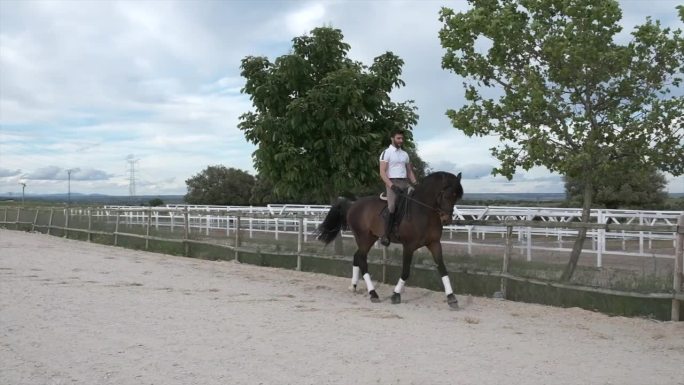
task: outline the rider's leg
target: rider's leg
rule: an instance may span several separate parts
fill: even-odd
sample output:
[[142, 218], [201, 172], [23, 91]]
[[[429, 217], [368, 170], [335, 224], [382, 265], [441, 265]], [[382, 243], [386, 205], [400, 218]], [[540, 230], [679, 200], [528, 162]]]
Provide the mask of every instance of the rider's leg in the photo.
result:
[[395, 209], [397, 197], [396, 193], [390, 188], [387, 188], [386, 193], [388, 209], [388, 215], [385, 219], [384, 226], [384, 233], [380, 240], [381, 244], [385, 246], [389, 246], [390, 242], [389, 237], [392, 225], [394, 221]]

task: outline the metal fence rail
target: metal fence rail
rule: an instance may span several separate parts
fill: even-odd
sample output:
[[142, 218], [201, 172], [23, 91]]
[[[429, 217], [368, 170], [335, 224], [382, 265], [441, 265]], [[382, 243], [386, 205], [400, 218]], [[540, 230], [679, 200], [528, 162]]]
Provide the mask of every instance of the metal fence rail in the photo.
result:
[[[489, 273], [501, 277], [501, 290], [505, 297], [508, 280], [521, 281], [607, 294], [618, 294], [642, 298], [672, 298], [672, 319], [678, 319], [680, 312], [680, 301], [684, 299], [682, 292], [682, 267], [684, 263], [684, 214], [680, 214], [675, 222], [669, 216], [660, 222], [653, 220], [628, 223], [597, 221], [593, 223], [582, 223], [568, 220], [562, 221], [536, 220], [527, 213], [524, 218], [520, 215], [499, 216], [495, 219], [457, 219], [456, 224], [444, 230], [450, 232], [469, 231], [469, 236], [475, 229], [486, 228], [503, 229], [503, 243], [494, 245], [503, 249], [503, 265], [499, 272]], [[157, 208], [123, 207], [83, 208], [79, 207], [63, 208], [25, 208], [3, 208], [2, 223], [30, 226], [31, 231], [43, 227], [48, 235], [54, 230], [64, 231], [66, 237], [71, 232], [86, 234], [88, 242], [93, 235], [112, 235], [114, 245], [118, 245], [120, 236], [136, 238], [144, 242], [144, 249], [154, 240], [182, 243], [188, 256], [189, 244], [204, 244], [233, 250], [237, 259], [244, 241], [258, 233], [267, 234], [277, 239], [281, 236], [288, 236], [296, 242], [296, 251], [278, 251], [278, 253], [290, 253], [297, 256], [297, 266], [301, 265], [300, 259], [303, 254], [303, 246], [309, 233], [320, 223], [321, 214], [303, 216], [302, 211], [288, 212], [282, 210], [274, 214], [269, 210], [252, 210], [251, 214], [244, 212], [245, 208], [229, 209], [174, 207]], [[596, 236], [634, 232], [648, 234], [671, 234], [677, 242], [672, 254], [664, 256], [675, 260], [671, 275], [673, 284], [671, 293], [639, 293], [594, 287], [570, 285], [537, 280], [512, 274], [509, 270], [510, 262], [514, 247], [515, 231], [523, 235], [526, 243], [517, 247], [530, 250], [533, 235], [558, 235], [557, 230], [571, 232], [584, 227]], [[215, 243], [191, 238], [191, 234], [221, 236], [233, 243]], [[540, 250], [563, 250], [561, 247], [535, 247]], [[152, 229], [168, 229], [160, 235], [151, 233]], [[464, 242], [444, 240], [445, 244], [456, 244]], [[491, 230], [482, 232], [486, 234], [497, 233]], [[383, 273], [386, 260], [383, 252]], [[264, 239], [257, 239], [257, 244]]]
[[[592, 248], [582, 252], [595, 255], [596, 267], [603, 267], [603, 255], [672, 258], [676, 241], [675, 232], [663, 231], [663, 226], [674, 226], [681, 212], [669, 211], [606, 210], [598, 209], [591, 212], [592, 221], [601, 224], [643, 225], [640, 230], [614, 230], [602, 228], [590, 229], [587, 234]], [[272, 233], [277, 240], [281, 234], [295, 232], [296, 217], [305, 217], [305, 237], [319, 225], [330, 207], [325, 205], [290, 205], [241, 206], [169, 205], [163, 208], [155, 208], [155, 226], [169, 227], [173, 230], [177, 225], [178, 213], [187, 208], [191, 212], [190, 223], [191, 231], [225, 231], [229, 236], [232, 222], [237, 214], [252, 217], [262, 216], [263, 220], [252, 218], [248, 220], [250, 237], [257, 233]], [[473, 247], [503, 248], [503, 240], [506, 230], [505, 226], [492, 225], [492, 221], [513, 220], [524, 220], [548, 223], [568, 224], [578, 222], [581, 216], [581, 209], [522, 207], [477, 206], [457, 206], [454, 212], [454, 225], [444, 227], [444, 244], [466, 246], [468, 254], [473, 254]], [[548, 226], [544, 227], [522, 226], [516, 228], [517, 243], [514, 248], [525, 254], [528, 261], [532, 260], [533, 251], [567, 252], [571, 249], [563, 243], [575, 238], [577, 231], [566, 226]], [[123, 210], [127, 212], [126, 221], [140, 222], [135, 213], [144, 208], [132, 206], [105, 206], [105, 210]], [[670, 248], [654, 250], [654, 242], [671, 244]], [[534, 239], [553, 239], [555, 242], [534, 243]], [[472, 220], [489, 221], [476, 225], [465, 225]], [[618, 247], [608, 247], [617, 240]], [[465, 239], [459, 240], [459, 234], [464, 234]]]
[[[187, 222], [188, 233], [195, 234], [230, 236], [235, 230], [237, 217], [242, 215], [248, 238], [265, 235], [277, 240], [284, 236], [298, 234], [301, 217], [304, 241], [307, 242], [326, 214], [330, 206], [288, 205], [271, 205], [263, 207], [247, 206], [175, 206], [148, 208], [137, 206], [106, 206], [99, 208], [76, 207], [51, 209], [39, 209], [62, 220], [64, 227], [68, 227], [68, 220], [105, 222], [114, 227], [116, 213], [120, 224], [126, 226], [143, 226], [149, 218], [154, 230], [167, 230], [173, 233], [184, 231]], [[525, 256], [527, 261], [533, 261], [533, 252], [568, 253], [577, 231], [574, 225], [578, 223], [580, 212], [574, 209], [465, 206], [456, 206], [453, 225], [444, 227], [443, 244], [464, 247], [467, 255], [475, 255], [474, 248], [504, 249], [506, 228], [501, 221], [530, 221], [530, 226], [519, 225], [515, 227], [513, 249]], [[593, 223], [600, 226], [590, 227], [587, 233], [588, 245], [582, 252], [593, 256], [595, 267], [604, 266], [604, 256], [624, 257], [673, 258], [677, 237], [673, 230], [680, 212], [666, 211], [592, 210]], [[4, 221], [8, 222], [8, 209], [4, 209]], [[351, 234], [343, 232], [342, 237], [351, 238]], [[15, 223], [21, 212], [20, 208], [16, 213]]]

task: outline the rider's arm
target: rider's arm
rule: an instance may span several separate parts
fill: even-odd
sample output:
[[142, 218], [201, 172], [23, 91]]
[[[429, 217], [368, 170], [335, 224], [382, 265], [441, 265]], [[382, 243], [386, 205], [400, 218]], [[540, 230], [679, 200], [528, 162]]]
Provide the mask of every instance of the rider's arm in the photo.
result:
[[381, 178], [385, 184], [387, 188], [389, 188], [393, 185], [391, 181], [387, 175], [387, 171], [389, 163], [387, 161], [381, 160], [380, 163], [380, 168], [379, 170]]
[[413, 166], [410, 162], [406, 164], [407, 170], [407, 174], [411, 183], [415, 185], [417, 182], [413, 169]]

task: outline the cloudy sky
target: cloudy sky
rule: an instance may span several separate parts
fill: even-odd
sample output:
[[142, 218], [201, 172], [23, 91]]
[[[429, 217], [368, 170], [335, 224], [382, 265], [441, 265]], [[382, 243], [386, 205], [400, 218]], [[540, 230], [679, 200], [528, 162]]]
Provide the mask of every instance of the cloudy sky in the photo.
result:
[[[438, 42], [438, 11], [442, 5], [464, 10], [465, 2], [403, 1], [116, 1], [0, 1], [0, 193], [22, 191], [18, 183], [25, 180], [29, 193], [54, 193], [66, 191], [67, 169], [72, 169], [72, 191], [87, 193], [128, 194], [127, 156], [136, 159], [137, 194], [176, 194], [185, 192], [185, 180], [209, 165], [221, 164], [254, 172], [251, 157], [253, 149], [237, 128], [238, 116], [252, 107], [247, 97], [239, 92], [244, 80], [239, 75], [240, 60], [247, 55], [264, 55], [272, 58], [288, 52], [291, 39], [323, 24], [340, 28], [351, 47], [350, 57], [367, 63], [385, 51], [393, 51], [406, 61], [403, 78], [408, 85], [392, 95], [397, 100], [414, 99], [421, 119], [414, 131], [421, 156], [436, 169], [464, 172], [468, 192], [563, 192], [561, 178], [539, 169], [520, 173], [510, 182], [488, 175], [496, 163], [487, 150], [497, 144], [497, 138], [467, 138], [451, 126], [444, 114], [447, 109], [463, 105], [462, 79], [440, 68], [443, 51]], [[625, 30], [620, 38], [627, 39], [630, 29], [649, 15], [672, 27], [682, 27], [675, 10], [678, 0], [622, 1]], [[669, 191], [684, 192], [684, 178], [670, 178]]]

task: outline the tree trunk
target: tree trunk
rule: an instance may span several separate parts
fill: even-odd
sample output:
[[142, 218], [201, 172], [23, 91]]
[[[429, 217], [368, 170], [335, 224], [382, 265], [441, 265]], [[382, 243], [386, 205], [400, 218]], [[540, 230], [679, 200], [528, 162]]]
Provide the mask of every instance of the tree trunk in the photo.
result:
[[[587, 228], [583, 228], [578, 231], [578, 235], [574, 243], [570, 256], [570, 258], [561, 276], [560, 280], [566, 282], [572, 278], [580, 256], [586, 238]], [[581, 222], [585, 223], [589, 223], [593, 196], [593, 186], [591, 181], [587, 181], [584, 186], [583, 199], [583, 207], [582, 211]]]

